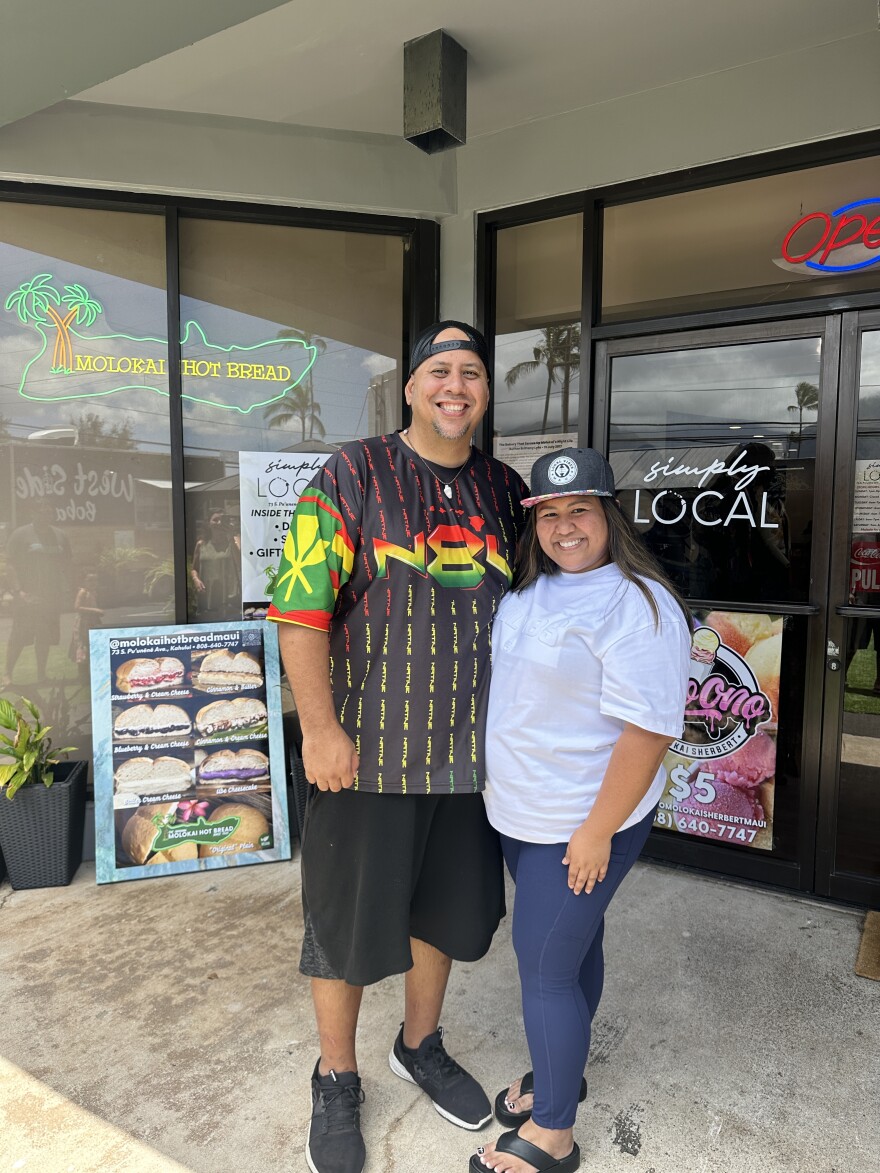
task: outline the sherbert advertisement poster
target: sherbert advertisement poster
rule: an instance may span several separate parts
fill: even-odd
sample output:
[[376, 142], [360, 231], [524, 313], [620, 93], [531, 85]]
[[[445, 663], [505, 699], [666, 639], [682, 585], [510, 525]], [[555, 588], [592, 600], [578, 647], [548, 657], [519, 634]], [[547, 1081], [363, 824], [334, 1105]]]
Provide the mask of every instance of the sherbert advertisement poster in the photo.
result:
[[255, 623], [221, 623], [210, 625], [92, 631], [91, 646], [97, 882], [102, 883], [291, 858], [280, 703], [277, 635], [274, 625]]
[[664, 761], [668, 781], [655, 820], [655, 826], [706, 839], [764, 850], [772, 850], [777, 728], [783, 618], [778, 616], [714, 611], [697, 613], [691, 652], [691, 668], [682, 738], [673, 743]]

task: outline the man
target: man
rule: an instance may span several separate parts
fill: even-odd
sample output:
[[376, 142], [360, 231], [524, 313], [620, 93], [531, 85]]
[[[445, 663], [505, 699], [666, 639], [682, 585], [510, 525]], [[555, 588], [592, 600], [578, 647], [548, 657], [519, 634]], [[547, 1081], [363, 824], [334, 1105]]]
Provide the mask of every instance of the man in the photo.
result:
[[354, 1041], [363, 986], [405, 971], [405, 1018], [388, 1058], [394, 1073], [424, 1089], [441, 1115], [464, 1128], [480, 1129], [492, 1118], [482, 1087], [446, 1053], [439, 1018], [452, 960], [474, 961], [485, 954], [504, 909], [499, 845], [484, 816], [483, 738], [488, 686], [490, 625], [499, 600], [509, 584], [526, 486], [510, 468], [470, 447], [489, 400], [488, 350], [482, 334], [461, 322], [437, 322], [415, 341], [405, 393], [413, 418], [402, 432], [347, 444], [331, 457], [299, 501], [287, 538], [269, 618], [281, 621], [280, 646], [303, 728], [303, 763], [313, 790], [306, 821], [302, 860], [305, 933], [300, 970], [311, 977], [321, 1053], [312, 1078], [313, 1112], [306, 1154], [312, 1173], [361, 1173], [366, 1155], [358, 1119], [363, 1098]]

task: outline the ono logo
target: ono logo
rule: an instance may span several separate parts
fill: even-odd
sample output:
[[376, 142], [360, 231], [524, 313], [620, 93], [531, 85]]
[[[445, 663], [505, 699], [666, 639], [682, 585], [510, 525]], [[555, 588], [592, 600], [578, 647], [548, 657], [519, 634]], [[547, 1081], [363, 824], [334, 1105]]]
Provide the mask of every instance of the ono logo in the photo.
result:
[[707, 656], [699, 663], [692, 664], [685, 708], [685, 733], [670, 745], [672, 752], [697, 760], [710, 760], [726, 756], [743, 745], [758, 732], [759, 727], [773, 718], [771, 701], [762, 690], [749, 664], [731, 648], [719, 641], [713, 657]]
[[804, 215], [790, 227], [783, 240], [781, 265], [787, 268], [805, 269], [820, 274], [840, 274], [859, 271], [877, 264], [880, 259], [880, 196], [851, 202], [830, 213], [817, 211]]

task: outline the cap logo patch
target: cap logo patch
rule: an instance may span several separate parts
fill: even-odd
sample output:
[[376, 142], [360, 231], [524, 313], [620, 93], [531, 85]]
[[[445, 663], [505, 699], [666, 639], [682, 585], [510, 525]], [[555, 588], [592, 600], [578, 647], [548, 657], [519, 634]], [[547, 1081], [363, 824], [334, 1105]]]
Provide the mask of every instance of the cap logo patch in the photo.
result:
[[577, 465], [571, 458], [564, 456], [559, 456], [550, 465], [547, 474], [549, 481], [556, 486], [560, 486], [568, 484], [576, 478], [578, 471]]

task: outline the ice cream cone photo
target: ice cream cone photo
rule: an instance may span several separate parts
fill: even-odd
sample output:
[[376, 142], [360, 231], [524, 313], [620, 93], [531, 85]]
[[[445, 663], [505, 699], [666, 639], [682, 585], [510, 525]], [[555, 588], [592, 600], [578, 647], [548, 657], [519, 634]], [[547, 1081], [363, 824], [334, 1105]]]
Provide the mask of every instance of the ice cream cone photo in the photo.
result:
[[714, 664], [717, 651], [721, 642], [719, 637], [715, 631], [708, 627], [699, 627], [693, 635], [691, 651], [690, 678], [700, 684], [704, 682], [710, 673]]

